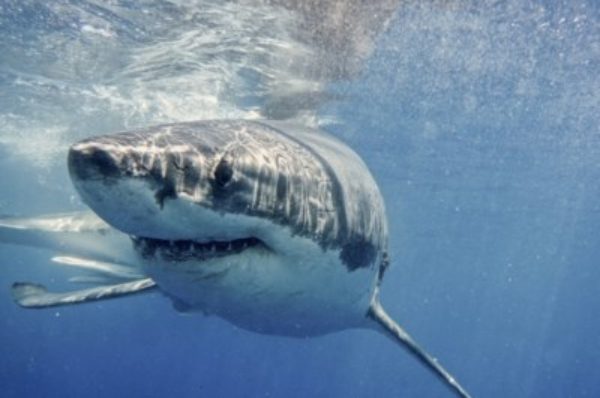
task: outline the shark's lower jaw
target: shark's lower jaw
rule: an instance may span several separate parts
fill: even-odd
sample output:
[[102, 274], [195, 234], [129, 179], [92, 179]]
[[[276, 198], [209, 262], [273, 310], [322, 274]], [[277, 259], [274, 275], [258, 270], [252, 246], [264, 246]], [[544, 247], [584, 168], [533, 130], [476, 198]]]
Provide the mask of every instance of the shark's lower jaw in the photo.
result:
[[239, 254], [250, 248], [260, 249], [266, 251], [270, 250], [264, 242], [257, 238], [251, 237], [226, 241], [213, 241], [203, 242], [192, 240], [167, 240], [144, 237], [132, 237], [134, 247], [141, 257], [146, 260], [153, 259], [159, 259], [167, 261], [205, 261], [216, 258], [221, 257]]
[[178, 311], [200, 313], [219, 316], [242, 328], [260, 333], [301, 337], [321, 335], [351, 327], [360, 327], [370, 300], [373, 274], [368, 268], [349, 273], [341, 262], [338, 250], [325, 250], [310, 239], [293, 236], [281, 228], [279, 235], [286, 238], [287, 250], [272, 244], [271, 240], [252, 237], [223, 241], [168, 240], [142, 237], [131, 238], [145, 274], [152, 278], [166, 295], [170, 297]]

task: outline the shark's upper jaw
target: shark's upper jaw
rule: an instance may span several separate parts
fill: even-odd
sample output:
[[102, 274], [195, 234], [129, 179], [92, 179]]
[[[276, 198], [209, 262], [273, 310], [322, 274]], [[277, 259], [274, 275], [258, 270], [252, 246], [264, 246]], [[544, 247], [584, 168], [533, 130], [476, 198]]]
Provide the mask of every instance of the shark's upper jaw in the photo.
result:
[[[68, 164], [72, 182], [85, 203], [109, 224], [130, 235], [171, 241], [178, 240], [191, 240], [204, 242], [212, 240], [228, 240], [235, 238], [244, 238], [249, 236], [221, 236], [218, 231], [209, 231], [205, 222], [198, 224], [199, 218], [187, 215], [213, 210], [212, 201], [216, 186], [222, 185], [226, 177], [212, 146], [204, 146], [201, 142], [185, 143], [180, 137], [172, 136], [168, 128], [152, 134], [127, 133], [98, 137], [80, 142], [71, 147], [68, 158]], [[164, 207], [170, 201], [181, 201], [186, 209], [173, 210]]]
[[274, 251], [287, 254], [289, 236], [303, 237], [325, 250], [331, 249], [341, 254], [340, 258], [349, 271], [373, 267], [385, 246], [387, 235], [383, 205], [375, 184], [358, 157], [340, 143], [326, 137], [298, 131], [304, 140], [295, 139], [269, 124], [246, 121], [204, 121], [160, 126], [129, 132], [97, 137], [74, 144], [70, 149], [68, 162], [71, 178], [83, 201], [97, 214], [115, 228], [131, 236], [170, 242], [180, 241], [203, 244], [211, 242], [232, 242], [237, 240], [255, 238]]
[[[216, 211], [202, 198], [217, 195], [232, 177], [232, 171], [224, 161], [217, 162], [210, 157], [214, 155], [210, 150], [203, 151], [181, 145], [158, 145], [161, 140], [151, 136], [146, 142], [132, 144], [135, 138], [130, 133], [85, 141], [71, 147], [68, 160], [69, 168], [73, 182], [85, 202], [99, 215], [112, 225], [131, 236], [136, 250], [143, 258], [170, 261], [201, 261], [239, 254], [248, 249], [268, 251], [270, 247], [253, 234], [254, 229], [251, 225], [247, 228], [224, 221], [225, 214]], [[209, 178], [201, 179], [200, 173], [209, 173], [198, 166], [210, 167], [211, 163], [217, 163]], [[198, 175], [193, 182], [188, 175], [192, 170]]]

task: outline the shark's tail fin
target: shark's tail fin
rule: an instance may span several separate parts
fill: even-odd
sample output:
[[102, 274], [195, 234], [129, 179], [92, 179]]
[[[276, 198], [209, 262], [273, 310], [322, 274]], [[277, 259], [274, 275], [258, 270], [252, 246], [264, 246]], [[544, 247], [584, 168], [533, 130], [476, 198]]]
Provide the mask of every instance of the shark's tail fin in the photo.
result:
[[93, 283], [101, 282], [106, 283], [112, 283], [130, 281], [142, 279], [146, 276], [135, 268], [137, 267], [101, 261], [73, 256], [55, 256], [51, 260], [58, 264], [66, 266], [79, 268], [92, 274], [92, 278], [84, 278], [76, 277], [69, 279], [74, 282]]
[[469, 394], [451, 374], [433, 357], [416, 343], [410, 335], [396, 322], [387, 314], [381, 305], [376, 294], [370, 306], [367, 317], [375, 321], [381, 331], [389, 337], [404, 347], [422, 363], [431, 370], [458, 396], [464, 398], [470, 398]]
[[68, 253], [72, 255], [112, 262], [127, 262], [126, 254], [131, 253], [131, 243], [128, 237], [110, 226], [90, 211], [64, 213], [22, 218], [16, 217], [0, 217], [0, 243], [13, 244], [47, 249], [56, 252]]

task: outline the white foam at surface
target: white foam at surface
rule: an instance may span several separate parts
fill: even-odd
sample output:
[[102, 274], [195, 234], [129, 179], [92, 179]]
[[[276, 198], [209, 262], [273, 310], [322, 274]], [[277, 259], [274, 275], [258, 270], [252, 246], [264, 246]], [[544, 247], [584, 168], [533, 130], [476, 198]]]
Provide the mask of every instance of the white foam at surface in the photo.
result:
[[[0, 97], [1, 145], [7, 148], [12, 155], [24, 158], [42, 171], [54, 162], [63, 161], [67, 146], [83, 137], [137, 126], [177, 121], [218, 118], [256, 118], [263, 99], [278, 81], [293, 80], [300, 91], [303, 85], [315, 86], [301, 74], [288, 79], [288, 73], [296, 74], [302, 68], [293, 64], [300, 59], [310, 59], [310, 50], [290, 38], [287, 30], [292, 23], [288, 12], [282, 9], [275, 13], [271, 7], [254, 4], [196, 1], [177, 4], [168, 11], [147, 9], [141, 14], [114, 4], [49, 4], [46, 19], [40, 24], [13, 36], [0, 47], [5, 55], [0, 62], [0, 79], [4, 84], [4, 93]], [[21, 5], [8, 3], [8, 15], [18, 16]]]

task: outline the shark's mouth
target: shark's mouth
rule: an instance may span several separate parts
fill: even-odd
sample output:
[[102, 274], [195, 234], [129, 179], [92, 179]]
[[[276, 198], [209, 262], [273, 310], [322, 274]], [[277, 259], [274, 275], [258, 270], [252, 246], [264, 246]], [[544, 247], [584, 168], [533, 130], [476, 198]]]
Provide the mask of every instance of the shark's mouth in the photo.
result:
[[139, 254], [145, 259], [159, 258], [163, 260], [172, 261], [186, 261], [190, 260], [203, 261], [218, 257], [222, 257], [240, 253], [251, 248], [269, 250], [268, 246], [264, 242], [257, 238], [253, 237], [239, 239], [228, 241], [218, 241], [200, 242], [192, 240], [166, 240], [143, 237], [132, 237], [134, 247]]

